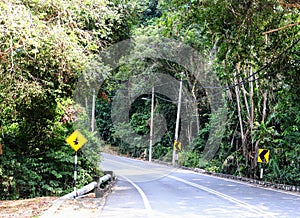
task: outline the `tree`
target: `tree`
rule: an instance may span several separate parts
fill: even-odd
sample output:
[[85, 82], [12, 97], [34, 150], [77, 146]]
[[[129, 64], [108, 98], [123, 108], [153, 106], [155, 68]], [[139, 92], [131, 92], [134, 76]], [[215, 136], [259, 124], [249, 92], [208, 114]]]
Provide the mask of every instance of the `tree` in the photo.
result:
[[[3, 146], [3, 154], [1, 158], [0, 173], [1, 198], [24, 198], [45, 195], [58, 195], [68, 191], [72, 186], [73, 165], [71, 148], [66, 145], [65, 137], [73, 131], [73, 120], [78, 119], [87, 119], [82, 115], [78, 116], [79, 109], [73, 108], [72, 98], [77, 78], [89, 65], [89, 60], [102, 49], [110, 43], [120, 40], [129, 34], [123, 29], [128, 25], [126, 16], [121, 15], [122, 8], [106, 0], [86, 1], [73, 0], [67, 1], [40, 1], [30, 0], [20, 1], [16, 0], [10, 1], [4, 1], [0, 2], [0, 37], [1, 41], [0, 50], [0, 103], [0, 126], [1, 133], [0, 142]], [[79, 184], [83, 184], [91, 180], [91, 176], [99, 171], [97, 167], [82, 155], [79, 160], [80, 169]], [[96, 142], [92, 135], [87, 135], [91, 144]]]
[[[216, 157], [208, 166], [216, 164], [220, 171], [256, 178], [258, 177], [259, 167], [257, 163], [257, 148], [266, 148], [271, 150], [271, 156], [274, 155], [266, 169], [268, 173], [267, 180], [297, 184], [298, 179], [294, 177], [299, 169], [298, 147], [300, 143], [295, 139], [299, 132], [298, 114], [299, 108], [299, 92], [298, 88], [299, 54], [295, 51], [299, 49], [299, 18], [298, 4], [293, 1], [277, 1], [273, 0], [255, 1], [235, 1], [231, 0], [203, 1], [160, 1], [156, 7], [161, 12], [160, 16], [147, 18], [147, 25], [136, 25], [133, 29], [134, 36], [169, 37], [186, 43], [211, 57], [215, 71], [218, 75], [221, 85], [227, 97], [227, 103], [229, 110], [227, 135], [224, 139]], [[188, 76], [188, 83], [193, 85], [191, 89], [195, 100], [199, 101], [204, 95], [199, 84], [195, 83], [193, 76]], [[160, 62], [158, 65], [171, 75], [175, 75], [182, 70], [180, 66]], [[133, 69], [128, 63], [118, 71], [118, 76], [128, 75], [135, 69], [144, 70], [145, 64]], [[209, 112], [209, 105], [205, 102], [197, 107], [202, 110]], [[204, 125], [199, 128], [211, 128]]]

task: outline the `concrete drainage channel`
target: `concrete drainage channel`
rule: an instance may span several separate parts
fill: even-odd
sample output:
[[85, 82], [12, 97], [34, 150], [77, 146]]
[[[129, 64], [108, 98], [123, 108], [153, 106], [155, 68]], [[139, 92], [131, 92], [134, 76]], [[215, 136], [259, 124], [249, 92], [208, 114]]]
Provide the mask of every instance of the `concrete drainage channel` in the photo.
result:
[[76, 199], [74, 199], [75, 194], [74, 191], [68, 194], [61, 197], [55, 201], [51, 207], [40, 216], [42, 218], [50, 218], [56, 217], [54, 218], [64, 217], [62, 218], [69, 217], [97, 217], [101, 210], [105, 202], [106, 195], [109, 193], [116, 179], [115, 174], [111, 171], [104, 171], [105, 175], [99, 178], [94, 178], [95, 181], [77, 190], [76, 195]]

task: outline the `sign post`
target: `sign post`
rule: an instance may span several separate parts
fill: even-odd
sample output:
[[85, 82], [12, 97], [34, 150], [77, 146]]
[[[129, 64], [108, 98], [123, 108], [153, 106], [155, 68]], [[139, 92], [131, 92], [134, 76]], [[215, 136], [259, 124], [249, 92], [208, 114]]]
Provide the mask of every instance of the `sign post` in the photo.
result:
[[76, 199], [77, 195], [76, 189], [77, 171], [77, 162], [78, 156], [77, 152], [87, 141], [87, 139], [77, 130], [75, 130], [66, 140], [67, 143], [75, 150], [74, 161], [74, 180], [73, 184], [74, 190], [74, 199]]
[[173, 150], [172, 160], [172, 164], [175, 165], [177, 164], [178, 160], [178, 150], [176, 150], [174, 149], [177, 144], [179, 136], [179, 132], [180, 114], [181, 109], [182, 93], [182, 86], [184, 73], [182, 71], [181, 76], [179, 91], [178, 101], [177, 110], [177, 114], [176, 121], [175, 134]]
[[74, 199], [76, 199], [77, 195], [76, 185], [77, 177], [77, 160], [78, 156], [77, 155], [77, 151], [75, 151], [74, 160], [74, 179], [73, 183], [74, 193]]
[[[259, 149], [258, 151], [257, 162], [264, 163], [266, 163], [266, 165], [269, 161], [270, 150], [264, 149]], [[260, 171], [260, 179], [264, 178], [263, 177], [263, 166]]]

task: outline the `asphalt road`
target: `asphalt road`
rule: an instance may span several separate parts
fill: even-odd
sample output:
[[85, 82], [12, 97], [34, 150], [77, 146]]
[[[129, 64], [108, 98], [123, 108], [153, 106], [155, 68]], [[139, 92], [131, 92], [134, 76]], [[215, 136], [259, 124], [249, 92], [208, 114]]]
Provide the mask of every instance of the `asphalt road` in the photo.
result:
[[102, 154], [103, 160], [100, 167], [104, 170], [113, 170], [117, 176], [118, 180], [114, 187], [112, 192], [107, 198], [105, 205], [99, 215], [102, 218], [120, 217], [125, 218], [151, 217], [161, 218], [159, 217], [186, 218], [203, 217], [207, 218], [212, 217], [257, 217], [287, 217], [289, 218], [300, 217], [300, 195], [258, 187], [249, 184], [211, 176], [148, 162], [144, 161], [115, 156], [107, 154]]

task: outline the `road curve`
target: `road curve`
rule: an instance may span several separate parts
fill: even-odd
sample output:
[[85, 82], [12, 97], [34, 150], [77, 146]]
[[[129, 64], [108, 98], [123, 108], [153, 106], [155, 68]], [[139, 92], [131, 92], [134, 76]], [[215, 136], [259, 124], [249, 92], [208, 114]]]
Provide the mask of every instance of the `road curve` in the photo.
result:
[[112, 192], [107, 198], [106, 203], [98, 217], [104, 218], [109, 217], [152, 217], [192, 218], [211, 217], [286, 217], [300, 217], [300, 195], [258, 187], [249, 184], [211, 176], [180, 169], [139, 160], [110, 155], [103, 153], [101, 167], [104, 170], [112, 170], [116, 173], [118, 180]]

